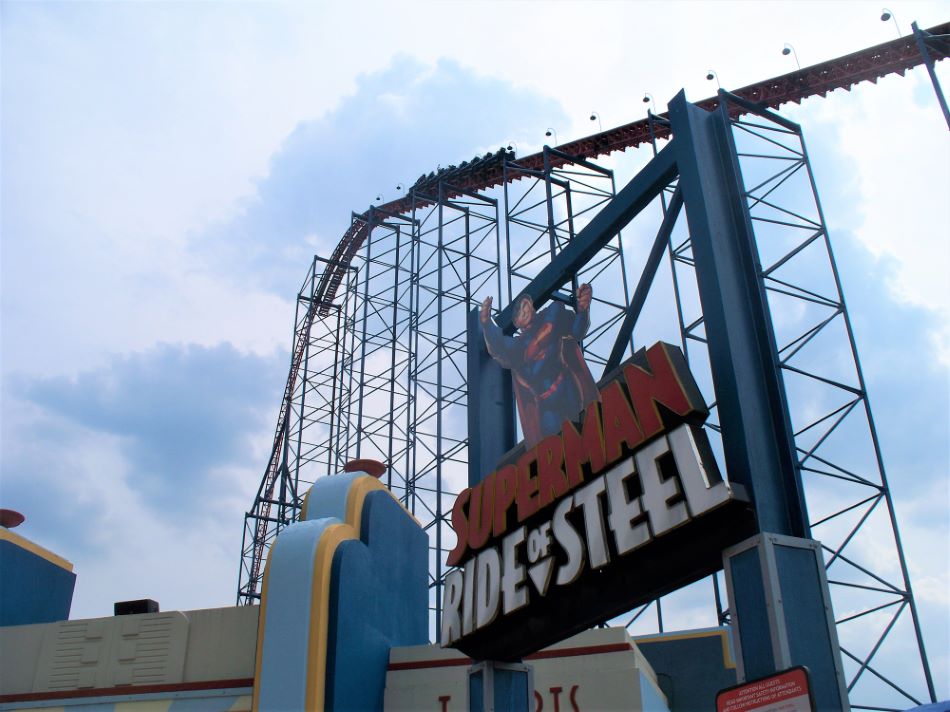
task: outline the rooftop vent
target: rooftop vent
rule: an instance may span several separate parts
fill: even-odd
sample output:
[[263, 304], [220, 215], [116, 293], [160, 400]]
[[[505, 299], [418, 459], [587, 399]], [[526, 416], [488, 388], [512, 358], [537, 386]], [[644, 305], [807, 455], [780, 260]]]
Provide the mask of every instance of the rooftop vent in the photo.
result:
[[142, 599], [137, 600], [117, 602], [114, 605], [114, 615], [116, 616], [151, 613], [159, 613], [159, 603], [151, 599]]

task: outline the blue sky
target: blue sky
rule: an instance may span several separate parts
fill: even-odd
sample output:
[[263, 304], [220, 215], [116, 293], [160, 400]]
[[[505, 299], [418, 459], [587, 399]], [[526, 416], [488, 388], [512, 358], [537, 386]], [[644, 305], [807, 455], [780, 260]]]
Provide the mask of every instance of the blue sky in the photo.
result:
[[[22, 533], [75, 562], [79, 574], [73, 615], [107, 615], [116, 600], [152, 596], [168, 609], [225, 606], [233, 602], [243, 517], [262, 475], [288, 364], [294, 295], [314, 252], [327, 257], [355, 211], [424, 173], [515, 141], [519, 154], [538, 150], [550, 125], [562, 141], [591, 133], [590, 111], [598, 111], [605, 128], [643, 116], [642, 93], [650, 91], [661, 105], [682, 87], [693, 100], [713, 93], [705, 71], [715, 69], [724, 86], [739, 86], [795, 68], [779, 50], [790, 41], [805, 65], [895, 37], [894, 25], [879, 21], [880, 6], [872, 3], [672, 3], [368, 4], [353, 8], [304, 3], [80, 3], [2, 2], [2, 159], [0, 504], [26, 513]], [[803, 125], [842, 274], [938, 680], [948, 696], [948, 382], [950, 338], [946, 207], [950, 142], [926, 74], [919, 70], [783, 110]], [[910, 2], [891, 6], [904, 33], [914, 18], [924, 27], [949, 19], [950, 2]]]

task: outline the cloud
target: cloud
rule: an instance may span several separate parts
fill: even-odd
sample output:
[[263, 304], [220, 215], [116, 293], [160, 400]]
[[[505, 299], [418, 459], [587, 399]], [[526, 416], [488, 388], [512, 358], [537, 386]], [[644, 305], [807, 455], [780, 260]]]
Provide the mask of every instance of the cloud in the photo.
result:
[[149, 597], [159, 601], [163, 609], [184, 610], [233, 604], [235, 560], [239, 553], [239, 514], [252, 500], [265, 456], [270, 427], [256, 434], [251, 428], [243, 434], [257, 454], [237, 464], [212, 463], [192, 481], [168, 485], [164, 494], [151, 498], [142, 488], [142, 480], [127, 456], [123, 436], [83, 425], [31, 402], [4, 396], [1, 505], [22, 511], [28, 518], [17, 532], [73, 562], [78, 576], [71, 614], [72, 619], [112, 615], [111, 602]]
[[[950, 252], [945, 238], [944, 198], [950, 191], [950, 174], [941, 168], [948, 160], [946, 127], [925, 68], [917, 67], [903, 76], [888, 76], [876, 84], [855, 87], [845, 101], [834, 97], [811, 106], [789, 107], [786, 114], [805, 124], [810, 153], [824, 204], [830, 207], [828, 217], [833, 237], [842, 222], [876, 256], [887, 257], [891, 266], [877, 287], [891, 291], [898, 299], [939, 311], [941, 315], [926, 327], [941, 350], [941, 357], [950, 364], [950, 291], [943, 276]], [[902, 124], [914, 129], [894, 131], [890, 116], [894, 106], [901, 106]], [[950, 71], [945, 61], [937, 67], [941, 75]]]
[[212, 229], [196, 240], [196, 249], [208, 260], [224, 259], [239, 277], [282, 292], [300, 280], [303, 266], [314, 252], [328, 257], [350, 222], [350, 211], [363, 212], [380, 193], [386, 202], [402, 195], [396, 185], [410, 186], [421, 175], [449, 162], [457, 164], [500, 147], [500, 142], [520, 139], [526, 127], [550, 125], [564, 119], [557, 101], [516, 87], [504, 79], [483, 77], [449, 59], [430, 66], [403, 55], [381, 70], [359, 76], [355, 92], [322, 118], [299, 123], [271, 160], [267, 176], [258, 182], [256, 194], [246, 201], [239, 216]]
[[[20, 403], [4, 401], [9, 408], [25, 408], [33, 418], [14, 413], [15, 432], [4, 435], [5, 500], [31, 489], [31, 472], [42, 471], [54, 490], [62, 490], [78, 477], [76, 470], [95, 468], [118, 474], [132, 493], [150, 508], [174, 519], [189, 517], [204, 508], [213, 507], [221, 469], [256, 461], [253, 437], [267, 428], [275, 411], [286, 360], [283, 356], [264, 357], [242, 354], [227, 343], [214, 347], [161, 345], [144, 353], [118, 357], [102, 369], [80, 373], [76, 378], [14, 379], [12, 391]], [[16, 447], [17, 442], [45, 443], [43, 447], [26, 450]], [[83, 452], [99, 452], [85, 460]], [[49, 462], [51, 451], [57, 462]]]

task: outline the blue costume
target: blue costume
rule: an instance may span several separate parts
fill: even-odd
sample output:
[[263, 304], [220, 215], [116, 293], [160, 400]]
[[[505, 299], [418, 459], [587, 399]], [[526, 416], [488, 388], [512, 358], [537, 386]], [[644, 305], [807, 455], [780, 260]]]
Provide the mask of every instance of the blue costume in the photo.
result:
[[520, 419], [525, 438], [525, 445], [530, 448], [546, 436], [558, 433], [564, 420], [575, 420], [586, 405], [599, 398], [596, 386], [584, 359], [579, 345], [590, 325], [589, 311], [574, 313], [566, 309], [562, 303], [556, 302], [534, 314], [532, 322], [515, 337], [507, 337], [491, 319], [482, 325], [489, 354], [503, 367], [511, 370]]

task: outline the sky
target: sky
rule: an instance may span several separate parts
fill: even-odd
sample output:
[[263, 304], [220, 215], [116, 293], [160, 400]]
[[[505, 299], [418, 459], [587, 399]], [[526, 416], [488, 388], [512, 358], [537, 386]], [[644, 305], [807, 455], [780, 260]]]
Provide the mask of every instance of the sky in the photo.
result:
[[[780, 49], [789, 42], [804, 66], [908, 33], [913, 19], [924, 28], [950, 19], [950, 2], [890, 2], [897, 24], [882, 21], [875, 3], [419, 2], [377, 3], [179, 2], [40, 2], [0, 2], [0, 505], [27, 515], [19, 532], [74, 562], [78, 576], [72, 617], [110, 615], [114, 601], [150, 597], [169, 610], [231, 605], [235, 595], [243, 520], [263, 473], [289, 362], [295, 293], [313, 255], [328, 256], [356, 211], [434, 169], [513, 142], [521, 155], [539, 150], [550, 126], [562, 142], [593, 132], [592, 110], [606, 128], [643, 117], [647, 91], [660, 108], [682, 88], [695, 101], [714, 93], [704, 75], [713, 68], [724, 87], [738, 87], [796, 68]], [[950, 413], [950, 301], [947, 208], [950, 139], [926, 72], [919, 69], [781, 110], [803, 126], [850, 309], [940, 696], [950, 697], [948, 648]], [[950, 89], [950, 69], [938, 67], [945, 90]]]

